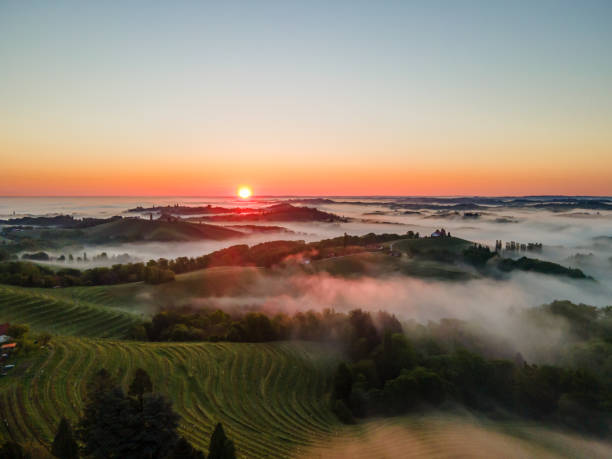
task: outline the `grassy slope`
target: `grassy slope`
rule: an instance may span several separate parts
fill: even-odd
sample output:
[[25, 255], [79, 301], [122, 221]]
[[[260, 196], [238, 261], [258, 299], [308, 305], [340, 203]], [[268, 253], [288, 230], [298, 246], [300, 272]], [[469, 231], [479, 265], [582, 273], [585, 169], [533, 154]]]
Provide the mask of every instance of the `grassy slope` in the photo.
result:
[[135, 219], [129, 218], [80, 229], [37, 228], [21, 232], [20, 236], [27, 236], [35, 239], [43, 237], [41, 246], [48, 246], [52, 247], [77, 245], [85, 243], [97, 243], [101, 244], [119, 241], [174, 241], [179, 242], [203, 240], [223, 240], [243, 236], [244, 233], [218, 225], [198, 224], [183, 221], [175, 222], [167, 222], [156, 220]]
[[219, 226], [213, 225], [202, 225], [185, 222], [174, 222], [152, 221], [140, 219], [123, 219], [85, 229], [86, 238], [92, 240], [104, 240], [120, 238], [128, 240], [179, 241], [190, 241], [204, 239], [222, 240], [243, 235], [240, 232]]
[[151, 285], [141, 282], [106, 286], [84, 287], [75, 287], [56, 289], [29, 289], [65, 300], [76, 300], [90, 304], [109, 306], [133, 312], [138, 314], [155, 312], [158, 308], [173, 305], [179, 305], [195, 297], [224, 296], [233, 296], [243, 294], [248, 291], [249, 286], [262, 270], [258, 268], [246, 267], [218, 267], [177, 275], [175, 281], [158, 285]]
[[413, 250], [419, 250], [425, 252], [432, 250], [445, 250], [450, 252], [459, 254], [466, 248], [470, 247], [473, 243], [464, 239], [453, 237], [445, 237], [441, 238], [430, 238], [406, 239], [393, 243], [393, 250], [404, 252], [410, 252]]
[[243, 344], [237, 343], [141, 343], [59, 337], [52, 340], [51, 347], [30, 361], [19, 362], [11, 375], [0, 379], [0, 443], [9, 438], [24, 442], [34, 439], [48, 446], [61, 415], [67, 415], [73, 422], [79, 418], [87, 379], [95, 370], [104, 367], [120, 375], [122, 384], [127, 387], [136, 367], [141, 367], [151, 374], [155, 389], [171, 398], [175, 408], [182, 418], [180, 432], [196, 447], [206, 449], [214, 423], [221, 421], [235, 443], [241, 457], [284, 457], [323, 442], [341, 427], [328, 407], [326, 394], [329, 390], [331, 370], [337, 360], [327, 349], [308, 343]]
[[34, 331], [46, 331], [51, 333], [77, 336], [121, 338], [125, 336], [130, 327], [141, 320], [138, 316], [123, 311], [78, 300], [64, 299], [53, 296], [54, 289], [32, 289], [4, 286], [0, 285], [0, 323], [5, 321], [28, 324]]
[[[90, 304], [110, 306], [141, 314], [153, 313], [161, 307], [188, 303], [195, 298], [248, 295], [257, 284], [257, 280], [266, 275], [275, 276], [283, 276], [283, 272], [250, 267], [217, 267], [179, 275], [174, 282], [157, 285], [149, 285], [142, 283], [135, 283], [107, 286], [85, 287], [76, 287], [57, 289], [31, 289], [43, 294], [69, 301], [78, 301]], [[325, 272], [335, 276], [366, 276], [405, 275], [423, 278], [446, 280], [459, 280], [473, 278], [473, 274], [458, 266], [430, 261], [392, 257], [385, 254], [368, 252], [315, 261], [308, 265], [301, 265], [300, 271], [309, 274]]]
[[358, 276], [362, 275], [379, 276], [398, 274], [423, 278], [430, 278], [444, 280], [455, 280], [468, 279], [475, 276], [471, 273], [466, 271], [460, 267], [445, 263], [424, 260], [400, 258], [377, 252], [366, 252], [357, 254], [321, 260], [312, 263], [308, 270], [312, 272], [327, 272], [333, 275], [344, 276]]

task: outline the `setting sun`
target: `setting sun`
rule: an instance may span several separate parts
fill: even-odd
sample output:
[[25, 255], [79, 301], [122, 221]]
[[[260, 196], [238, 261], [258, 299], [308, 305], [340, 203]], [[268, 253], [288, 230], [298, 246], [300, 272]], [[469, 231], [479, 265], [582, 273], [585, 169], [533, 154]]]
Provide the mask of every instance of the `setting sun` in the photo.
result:
[[252, 194], [252, 192], [250, 188], [248, 187], [240, 187], [238, 191], [238, 196], [243, 199], [248, 199]]

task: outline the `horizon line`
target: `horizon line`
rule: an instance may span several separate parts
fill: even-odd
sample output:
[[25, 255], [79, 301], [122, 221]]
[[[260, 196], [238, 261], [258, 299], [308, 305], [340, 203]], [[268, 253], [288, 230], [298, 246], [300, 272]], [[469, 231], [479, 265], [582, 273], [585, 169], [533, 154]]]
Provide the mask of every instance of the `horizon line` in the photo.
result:
[[507, 194], [499, 195], [477, 194], [427, 195], [423, 194], [413, 195], [384, 195], [386, 194], [375, 195], [371, 194], [361, 195], [306, 194], [302, 195], [296, 194], [254, 195], [246, 199], [242, 198], [236, 195], [128, 195], [90, 195], [84, 194], [82, 195], [0, 195], [0, 199], [7, 198], [227, 198], [240, 199], [245, 201], [262, 198], [422, 198], [429, 198], [433, 197], [440, 198], [505, 198], [509, 197], [516, 198], [546, 198], [553, 197], [576, 198], [605, 198], [612, 199], [612, 195], [584, 195], [562, 194], [534, 194], [518, 195]]

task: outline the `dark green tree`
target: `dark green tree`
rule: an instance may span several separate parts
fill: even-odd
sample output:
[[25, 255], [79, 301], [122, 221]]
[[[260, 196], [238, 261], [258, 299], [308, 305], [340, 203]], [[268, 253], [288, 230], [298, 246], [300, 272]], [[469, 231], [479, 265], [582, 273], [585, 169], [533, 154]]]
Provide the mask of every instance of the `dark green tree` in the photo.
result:
[[87, 398], [91, 401], [104, 393], [109, 391], [113, 389], [116, 384], [114, 379], [109, 372], [105, 368], [101, 368], [93, 377], [87, 384]]
[[137, 399], [127, 396], [118, 386], [110, 390], [104, 390], [95, 394], [85, 408], [84, 415], [79, 424], [78, 434], [84, 445], [84, 453], [95, 458], [116, 459], [133, 459], [142, 458], [159, 459], [164, 458], [172, 452], [178, 439], [177, 429], [179, 417], [173, 410], [169, 402], [159, 395], [145, 394], [141, 403]]
[[128, 394], [131, 396], [134, 396], [141, 400], [145, 393], [149, 393], [153, 391], [153, 388], [151, 380], [147, 372], [141, 368], [137, 368], [135, 372], [133, 380], [129, 388]]
[[54, 456], [60, 459], [75, 459], [79, 457], [78, 446], [74, 438], [72, 429], [67, 419], [63, 417], [59, 424], [57, 432], [52, 445], [51, 452]]
[[215, 428], [211, 437], [209, 451], [208, 459], [236, 459], [235, 450], [233, 442], [227, 438], [221, 423], [218, 423]]
[[200, 451], [194, 448], [188, 441], [181, 437], [176, 444], [173, 451], [168, 457], [168, 459], [205, 459], [205, 455]]
[[334, 377], [332, 398], [338, 400], [342, 400], [347, 401], [351, 393], [353, 381], [353, 378], [350, 370], [346, 363], [342, 362], [338, 366]]
[[29, 332], [29, 328], [27, 325], [19, 324], [14, 324], [10, 326], [9, 327], [6, 334], [11, 337], [15, 339], [19, 339]]
[[31, 459], [31, 455], [25, 452], [21, 446], [21, 445], [15, 442], [10, 441], [5, 443], [0, 449], [0, 459]]

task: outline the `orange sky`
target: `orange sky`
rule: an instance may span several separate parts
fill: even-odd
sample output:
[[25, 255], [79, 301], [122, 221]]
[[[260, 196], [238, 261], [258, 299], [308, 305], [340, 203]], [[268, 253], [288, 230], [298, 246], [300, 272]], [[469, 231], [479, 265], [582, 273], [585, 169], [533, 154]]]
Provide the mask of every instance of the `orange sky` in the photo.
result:
[[187, 196], [232, 194], [239, 185], [246, 184], [253, 188], [255, 194], [266, 195], [501, 195], [560, 194], [610, 195], [610, 168], [604, 161], [592, 162], [579, 170], [572, 164], [556, 164], [554, 168], [540, 162], [525, 163], [519, 160], [516, 164], [500, 161], [496, 164], [486, 163], [444, 164], [444, 161], [421, 163], [409, 160], [394, 164], [388, 161], [367, 161], [355, 162], [329, 161], [321, 163], [304, 160], [260, 163], [256, 160], [214, 164], [205, 160], [184, 162], [161, 161], [142, 164], [127, 158], [110, 161], [91, 161], [84, 165], [80, 159], [67, 163], [51, 163], [28, 161], [26, 168], [21, 161], [15, 164], [5, 163], [3, 180], [0, 184], [0, 195], [182, 195]]
[[0, 2], [0, 195], [230, 195], [243, 183], [260, 195], [504, 195], [553, 194], [612, 195], [612, 6], [606, 2], [566, 2], [549, 9], [544, 2], [512, 2], [502, 5], [482, 0], [463, 5], [450, 1], [441, 9], [428, 2], [286, 2], [242, 3], [239, 14], [226, 2], [162, 3], [154, 7], [136, 2], [118, 8], [111, 4], [60, 2]]

